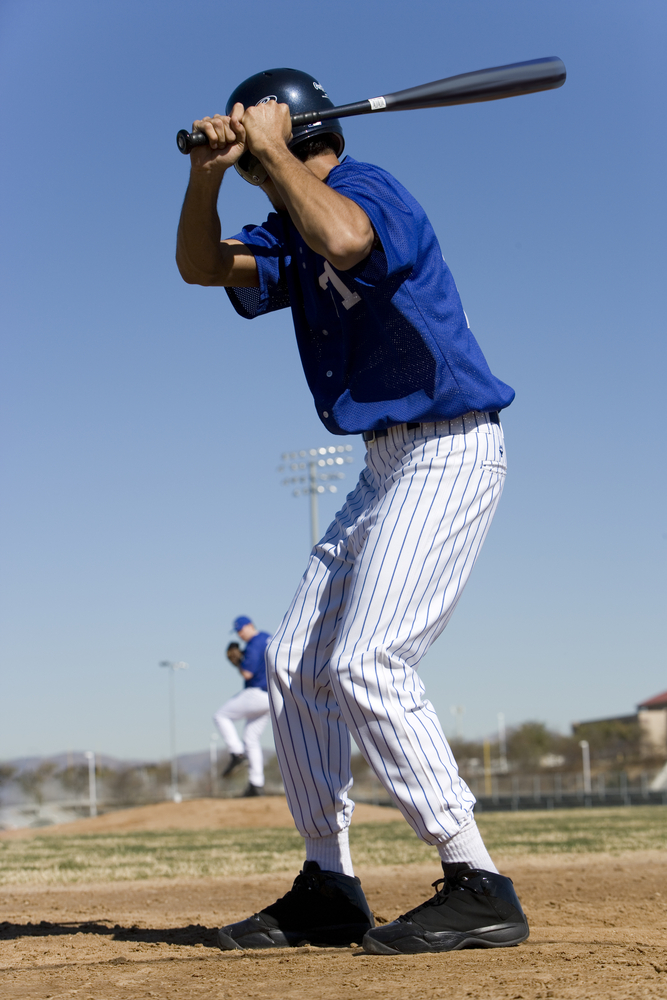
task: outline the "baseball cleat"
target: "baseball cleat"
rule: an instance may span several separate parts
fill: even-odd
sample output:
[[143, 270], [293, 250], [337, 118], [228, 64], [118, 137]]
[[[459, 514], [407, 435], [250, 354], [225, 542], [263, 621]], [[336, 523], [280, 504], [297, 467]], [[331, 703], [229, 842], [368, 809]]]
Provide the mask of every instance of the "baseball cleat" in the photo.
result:
[[345, 947], [361, 941], [367, 931], [375, 925], [358, 878], [329, 871], [322, 871], [316, 862], [307, 860], [289, 892], [273, 904], [247, 919], [221, 928], [218, 934], [218, 945], [222, 950], [291, 947], [308, 944], [324, 947]]
[[510, 879], [501, 875], [473, 868], [465, 863], [443, 863], [444, 878], [432, 883], [437, 891], [432, 898], [388, 924], [373, 928], [366, 933], [362, 943], [365, 951], [374, 954], [407, 954], [441, 952], [472, 948], [508, 947], [516, 945], [529, 938], [528, 924]]
[[232, 753], [226, 767], [222, 772], [221, 777], [225, 778], [229, 776], [239, 767], [246, 762], [246, 758], [245, 754], [240, 754]]
[[243, 793], [241, 797], [260, 797], [264, 795], [264, 791], [263, 787], [254, 785], [250, 782]]

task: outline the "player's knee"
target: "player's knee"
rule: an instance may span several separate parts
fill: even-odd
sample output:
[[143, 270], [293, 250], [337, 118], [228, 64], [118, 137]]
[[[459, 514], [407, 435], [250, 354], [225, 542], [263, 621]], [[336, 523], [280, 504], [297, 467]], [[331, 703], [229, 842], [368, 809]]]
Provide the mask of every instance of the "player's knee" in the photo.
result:
[[361, 684], [367, 689], [374, 689], [388, 680], [396, 669], [403, 673], [401, 661], [391, 655], [385, 646], [378, 644], [363, 651], [356, 650], [352, 653], [347, 653], [343, 650], [331, 657], [329, 671], [332, 688], [340, 693], [351, 692]]
[[289, 672], [289, 647], [274, 637], [268, 644], [266, 648], [265, 657], [267, 681], [277, 677], [284, 672]]
[[371, 651], [362, 654], [358, 652], [350, 653], [343, 652], [334, 654], [330, 661], [329, 670], [332, 686], [344, 689], [357, 683], [364, 675], [364, 662], [369, 666], [375, 660]]

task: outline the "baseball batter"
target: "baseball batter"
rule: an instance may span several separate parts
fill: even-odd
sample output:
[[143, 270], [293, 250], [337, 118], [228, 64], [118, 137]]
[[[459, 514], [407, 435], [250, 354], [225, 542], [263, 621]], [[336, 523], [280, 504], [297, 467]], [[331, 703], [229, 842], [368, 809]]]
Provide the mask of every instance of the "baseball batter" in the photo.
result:
[[[248, 616], [238, 616], [232, 626], [246, 646], [242, 652], [238, 643], [230, 643], [227, 649], [227, 657], [240, 672], [244, 680], [244, 689], [221, 706], [214, 716], [214, 721], [230, 753], [230, 759], [222, 774], [223, 779], [228, 777], [247, 760], [249, 782], [243, 797], [255, 797], [263, 794], [264, 779], [263, 753], [260, 740], [269, 716], [265, 660], [265, 650], [270, 637], [267, 632], [260, 632]], [[234, 723], [239, 720], [245, 720], [243, 742], [240, 738]]]
[[[290, 113], [334, 107], [318, 81], [299, 70], [277, 69], [254, 75], [233, 91], [224, 114], [198, 120], [192, 127], [207, 134], [210, 145], [195, 149], [178, 233], [177, 264], [185, 281], [225, 287], [236, 312], [249, 319], [290, 306], [305, 374], [321, 421], [332, 434], [361, 434], [367, 449], [364, 472], [312, 554], [291, 606], [267, 648], [267, 675], [276, 749], [291, 812], [305, 843], [306, 861], [289, 894], [248, 919], [220, 930], [221, 948], [348, 944], [362, 939], [365, 950], [377, 953], [426, 952], [517, 944], [528, 936], [528, 926], [510, 880], [499, 874], [481, 839], [473, 815], [474, 798], [463, 780], [417, 671], [420, 660], [448, 623], [480, 550], [503, 489], [507, 463], [499, 414], [514, 398], [513, 390], [492, 374], [470, 330], [455, 285], [425, 211], [396, 179], [377, 166], [342, 157], [344, 142], [339, 120], [328, 120], [291, 130]], [[391, 923], [376, 927], [352, 865], [347, 837], [351, 818], [350, 734], [417, 836], [437, 848], [444, 874], [430, 900]], [[223, 240], [216, 206], [223, 177], [230, 166], [265, 192], [274, 207], [264, 222]]]

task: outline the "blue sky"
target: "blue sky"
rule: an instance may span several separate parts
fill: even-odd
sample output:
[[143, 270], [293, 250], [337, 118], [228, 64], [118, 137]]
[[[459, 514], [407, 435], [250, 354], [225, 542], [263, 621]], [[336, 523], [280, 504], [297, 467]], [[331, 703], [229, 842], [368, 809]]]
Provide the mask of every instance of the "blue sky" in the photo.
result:
[[[233, 616], [247, 613], [269, 632], [278, 625], [302, 572], [309, 547], [307, 500], [292, 498], [276, 471], [282, 451], [338, 443], [319, 425], [298, 361], [288, 312], [249, 324], [235, 315], [223, 291], [185, 286], [173, 265], [175, 229], [187, 178], [187, 161], [175, 150], [174, 133], [197, 117], [219, 111], [237, 82], [264, 68], [288, 64], [316, 74], [338, 104], [471, 70], [552, 54], [565, 60], [569, 81], [558, 91], [487, 104], [347, 120], [347, 151], [393, 172], [426, 207], [458, 285], [472, 326], [494, 372], [518, 392], [504, 419], [510, 470], [505, 495], [479, 563], [451, 624], [422, 663], [428, 693], [452, 733], [451, 705], [464, 705], [464, 735], [492, 733], [498, 711], [512, 724], [532, 717], [564, 730], [576, 719], [630, 711], [636, 702], [667, 688], [665, 657], [665, 261], [664, 5], [642, 0], [537, 3], [533, 0], [429, 0], [406, 7], [390, 0], [320, 5], [294, 0], [290, 4], [103, 0], [5, 0], [0, 9], [3, 169], [2, 559], [2, 696], [0, 700], [0, 758], [89, 747], [120, 756], [164, 756], [168, 751], [166, 658], [191, 663], [177, 678], [179, 747], [186, 752], [207, 745], [213, 710], [240, 685], [223, 658]], [[225, 234], [265, 217], [265, 196], [230, 174], [220, 203]], [[362, 445], [353, 438], [348, 484], [362, 463]], [[336, 510], [330, 495], [321, 504], [322, 522]]]

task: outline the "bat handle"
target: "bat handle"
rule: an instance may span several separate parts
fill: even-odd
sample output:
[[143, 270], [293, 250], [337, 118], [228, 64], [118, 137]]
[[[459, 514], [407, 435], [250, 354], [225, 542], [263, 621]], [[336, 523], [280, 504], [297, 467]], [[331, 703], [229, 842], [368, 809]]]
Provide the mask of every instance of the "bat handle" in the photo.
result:
[[187, 130], [183, 129], [177, 133], [176, 140], [178, 148], [184, 155], [189, 154], [193, 148], [200, 146], [208, 145], [209, 141], [205, 133], [200, 132], [190, 133]]

